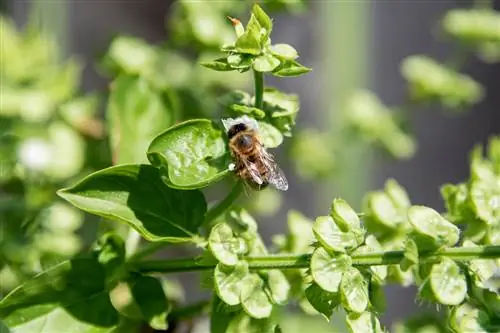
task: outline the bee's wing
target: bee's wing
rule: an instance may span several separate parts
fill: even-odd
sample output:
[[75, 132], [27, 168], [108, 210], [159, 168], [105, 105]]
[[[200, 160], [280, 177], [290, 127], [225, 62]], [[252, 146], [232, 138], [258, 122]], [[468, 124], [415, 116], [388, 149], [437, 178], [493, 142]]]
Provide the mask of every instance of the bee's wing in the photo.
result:
[[264, 181], [263, 180], [261, 176], [257, 166], [253, 163], [244, 158], [241, 159], [245, 166], [248, 172], [252, 178], [255, 183], [259, 185], [262, 185]]
[[261, 152], [262, 160], [266, 168], [268, 173], [267, 180], [268, 183], [273, 185], [277, 189], [285, 192], [288, 188], [288, 182], [283, 171], [279, 167], [275, 161], [273, 155], [266, 151], [265, 147], [261, 147]]

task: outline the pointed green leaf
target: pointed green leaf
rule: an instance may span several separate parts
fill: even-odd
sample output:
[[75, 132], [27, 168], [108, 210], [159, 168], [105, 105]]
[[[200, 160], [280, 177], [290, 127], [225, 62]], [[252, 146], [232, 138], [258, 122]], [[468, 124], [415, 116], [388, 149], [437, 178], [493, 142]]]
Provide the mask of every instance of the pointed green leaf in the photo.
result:
[[355, 268], [352, 267], [343, 274], [342, 279], [340, 286], [340, 292], [343, 306], [350, 311], [354, 312], [361, 313], [367, 309], [369, 301], [368, 287], [367, 283], [360, 272]]
[[219, 263], [216, 267], [214, 274], [215, 290], [220, 299], [224, 301], [227, 304], [232, 306], [240, 304], [240, 295], [243, 282], [249, 273], [248, 268], [248, 264], [245, 262], [241, 262], [233, 266], [226, 266]]
[[95, 259], [81, 258], [63, 262], [50, 269], [41, 273], [14, 290], [0, 301], [0, 317], [5, 325], [13, 332], [18, 333], [75, 332], [92, 333], [109, 333], [118, 323], [118, 314], [111, 302], [106, 288], [104, 270]]
[[209, 69], [217, 71], [230, 71], [234, 70], [234, 69], [230, 64], [226, 58], [220, 58], [213, 61], [200, 63], [200, 65]]
[[252, 317], [258, 319], [266, 318], [270, 316], [273, 307], [271, 302], [267, 294], [264, 290], [264, 283], [260, 277], [256, 274], [251, 274], [246, 277], [242, 285], [240, 297], [241, 303], [245, 311]]
[[171, 112], [164, 103], [161, 95], [150, 86], [147, 81], [141, 78], [129, 76], [119, 76], [112, 84], [111, 93], [109, 99], [107, 112], [111, 145], [115, 164], [132, 163], [143, 163], [147, 161], [146, 156], [146, 151], [151, 140], [162, 131], [169, 127], [172, 123], [173, 118]]
[[260, 56], [259, 56], [254, 59], [253, 65], [253, 69], [259, 72], [270, 72], [280, 65], [280, 60], [272, 55], [270, 54], [264, 54]]
[[163, 179], [170, 187], [186, 189], [202, 188], [224, 177], [228, 172], [227, 165], [225, 165], [226, 149], [223, 132], [214, 126], [211, 121], [204, 119], [194, 119], [173, 126], [156, 137], [150, 144], [147, 155], [150, 162], [155, 166], [160, 168], [165, 175]]
[[280, 77], [293, 77], [302, 75], [307, 73], [311, 71], [312, 69], [304, 66], [299, 63], [295, 61], [284, 61], [283, 63], [274, 70], [272, 74], [275, 76]]
[[339, 252], [346, 252], [347, 249], [352, 249], [357, 247], [363, 239], [359, 239], [355, 233], [350, 231], [348, 232], [344, 232], [340, 229], [331, 216], [321, 216], [317, 218], [313, 228], [314, 233], [316, 237], [323, 247], [329, 250]]
[[235, 47], [234, 51], [245, 54], [258, 55], [261, 53], [262, 46], [261, 41], [262, 36], [261, 31], [261, 27], [255, 16], [252, 14], [248, 24], [244, 33], [237, 39], [235, 43]]
[[206, 210], [206, 203], [203, 193], [197, 190], [189, 191], [181, 191], [169, 188], [162, 183], [158, 169], [148, 165], [118, 165], [91, 174], [72, 187], [58, 191], [58, 195], [78, 208], [93, 214], [128, 224], [149, 241], [182, 242], [189, 241], [203, 221]]
[[335, 309], [340, 303], [340, 298], [338, 293], [333, 293], [323, 290], [320, 286], [315, 283], [313, 283], [305, 290], [305, 294], [309, 302], [314, 308], [317, 311], [328, 321], [329, 321]]
[[310, 267], [312, 276], [315, 282], [323, 289], [330, 292], [338, 292], [343, 274], [351, 267], [352, 263], [351, 258], [347, 255], [339, 255], [334, 257], [329, 254], [325, 249], [320, 247], [315, 250], [312, 256]]
[[272, 20], [258, 4], [254, 4], [252, 8], [252, 13], [255, 17], [259, 23], [261, 27], [265, 29], [267, 31], [268, 35], [271, 33], [272, 29]]
[[279, 58], [286, 60], [295, 60], [299, 56], [297, 51], [291, 46], [287, 44], [275, 44], [270, 47], [270, 50], [273, 55]]

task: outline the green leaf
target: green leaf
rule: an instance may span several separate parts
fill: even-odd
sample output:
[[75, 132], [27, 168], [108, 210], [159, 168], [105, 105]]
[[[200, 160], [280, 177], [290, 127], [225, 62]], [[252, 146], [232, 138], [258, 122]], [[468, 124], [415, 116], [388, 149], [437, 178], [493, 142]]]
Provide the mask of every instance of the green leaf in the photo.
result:
[[475, 9], [454, 9], [447, 12], [442, 23], [443, 27], [446, 32], [454, 37], [459, 39], [464, 42], [474, 43], [489, 42], [500, 43], [500, 14], [493, 10], [488, 10], [481, 8]]
[[267, 31], [267, 35], [271, 35], [270, 34], [272, 30], [272, 21], [271, 19], [258, 4], [254, 4], [252, 8], [252, 13], [255, 17], [261, 27], [265, 29]]
[[169, 188], [162, 183], [158, 169], [148, 165], [117, 165], [91, 174], [72, 187], [58, 191], [58, 195], [78, 208], [93, 214], [128, 224], [141, 234], [145, 238], [150, 241], [181, 242], [190, 241], [203, 221], [207, 206], [203, 193], [197, 190], [189, 191], [181, 191]]
[[259, 72], [270, 72], [280, 65], [280, 60], [272, 55], [270, 54], [264, 54], [255, 58], [253, 64], [253, 69]]
[[285, 304], [288, 299], [290, 291], [290, 285], [288, 281], [282, 271], [278, 270], [269, 270], [267, 273], [266, 283], [270, 291], [270, 296], [274, 304], [278, 304], [282, 305]]
[[0, 316], [3, 322], [12, 332], [23, 333], [66, 332], [101, 333], [109, 333], [118, 323], [118, 314], [111, 303], [109, 295], [106, 289], [104, 269], [95, 259], [81, 258], [67, 261], [39, 274], [16, 289], [0, 301]]
[[343, 232], [335, 222], [331, 216], [321, 216], [317, 218], [313, 228], [314, 234], [323, 247], [329, 250], [339, 252], [346, 252], [346, 250], [355, 248], [363, 242], [363, 237], [359, 237], [355, 231]]
[[482, 86], [470, 77], [464, 74], [460, 74], [428, 57], [424, 56], [415, 55], [407, 58], [403, 62], [401, 70], [403, 75], [410, 85], [410, 92], [413, 100], [427, 102], [437, 101], [447, 107], [460, 110], [467, 106], [478, 103], [482, 98], [484, 94]]
[[263, 122], [259, 121], [258, 123], [259, 129], [259, 136], [261, 137], [263, 145], [267, 148], [275, 148], [279, 146], [283, 141], [283, 136], [279, 130], [275, 127], [267, 122]]
[[237, 69], [243, 70], [249, 68], [252, 64], [253, 57], [247, 55], [239, 54], [232, 54], [227, 57], [227, 62], [232, 68]]
[[215, 60], [210, 62], [204, 62], [200, 63], [200, 65], [209, 69], [217, 71], [230, 71], [234, 70], [234, 67], [229, 64], [231, 63], [228, 63], [228, 59], [224, 58], [219, 58]]
[[366, 332], [367, 333], [384, 333], [380, 323], [376, 315], [371, 312], [364, 312], [360, 314], [356, 313], [349, 313], [346, 317], [346, 322], [350, 333]]
[[141, 78], [126, 76], [120, 76], [113, 82], [109, 99], [107, 112], [111, 145], [113, 152], [115, 164], [132, 163], [143, 163], [147, 161], [146, 156], [146, 151], [151, 140], [158, 134], [172, 124], [172, 116], [170, 111], [163, 102], [161, 96], [158, 91], [153, 90], [145, 80]]
[[344, 254], [338, 255], [334, 257], [328, 253], [325, 249], [320, 247], [315, 250], [311, 258], [310, 268], [313, 279], [323, 290], [330, 292], [338, 292], [343, 274], [351, 267], [352, 263], [350, 256]]
[[343, 274], [342, 279], [340, 286], [340, 292], [343, 306], [350, 311], [360, 313], [364, 312], [367, 309], [369, 302], [368, 286], [366, 281], [363, 277], [361, 273], [355, 268], [351, 267]]
[[162, 172], [166, 176], [162, 179], [171, 187], [183, 189], [192, 189], [205, 187], [225, 176], [229, 172], [225, 160], [227, 154], [223, 131], [214, 127], [211, 121], [204, 119], [194, 119], [173, 126], [156, 137], [149, 146], [147, 155], [150, 162], [155, 166], [161, 168]]
[[429, 282], [433, 295], [438, 302], [445, 305], [458, 305], [463, 301], [467, 293], [467, 285], [465, 276], [460, 270], [459, 266], [453, 261], [449, 259], [443, 259], [441, 263], [433, 265], [429, 277]]
[[138, 307], [143, 319], [153, 328], [157, 330], [164, 330], [168, 328], [167, 317], [170, 310], [170, 306], [167, 301], [162, 284], [159, 280], [151, 276], [141, 276], [128, 283], [131, 284], [131, 290], [134, 300]]
[[457, 307], [452, 308], [450, 316], [450, 326], [458, 332], [490, 333], [498, 331], [494, 328], [494, 324], [490, 322], [488, 314], [486, 312], [474, 307], [467, 303], [465, 303]]
[[227, 304], [232, 306], [240, 304], [240, 295], [243, 282], [249, 273], [247, 262], [240, 262], [233, 266], [226, 266], [220, 263], [216, 267], [214, 274], [215, 290], [220, 299]]
[[268, 296], [264, 289], [264, 283], [258, 275], [254, 273], [247, 276], [243, 282], [241, 290], [240, 299], [242, 306], [246, 312], [252, 317], [258, 319], [266, 318], [270, 316], [273, 307], [271, 301]]
[[302, 75], [307, 73], [311, 71], [312, 69], [304, 66], [299, 63], [298, 62], [293, 60], [294, 61], [285, 61], [273, 71], [272, 75], [279, 77], [293, 77]]
[[366, 214], [365, 225], [370, 232], [389, 232], [405, 226], [406, 220], [401, 210], [397, 209], [397, 208], [389, 196], [383, 192], [374, 192], [366, 195], [364, 199], [364, 210]]
[[232, 110], [232, 111], [243, 114], [247, 114], [254, 118], [259, 119], [264, 119], [266, 115], [264, 111], [255, 107], [237, 104], [233, 104], [228, 107]]
[[346, 232], [352, 229], [360, 229], [361, 227], [359, 218], [357, 214], [351, 207], [347, 202], [339, 198], [335, 198], [332, 203], [330, 214], [334, 220], [336, 225], [344, 232]]
[[219, 223], [213, 227], [208, 239], [208, 246], [213, 255], [222, 263], [229, 266], [235, 266], [238, 262], [238, 255], [241, 254], [246, 253], [248, 250], [246, 243], [241, 239], [234, 236], [233, 231], [229, 225], [225, 223]]
[[453, 246], [459, 241], [460, 232], [458, 228], [445, 219], [433, 209], [423, 206], [412, 206], [408, 211], [408, 218], [410, 223], [413, 227], [414, 240], [420, 250], [427, 249], [435, 249], [441, 246]]
[[105, 271], [108, 284], [113, 284], [121, 278], [126, 273], [124, 265], [125, 263], [125, 242], [121, 237], [113, 233], [106, 233], [99, 238], [93, 248], [97, 260], [103, 267]]
[[235, 47], [234, 51], [245, 54], [258, 55], [261, 53], [262, 46], [261, 41], [262, 36], [261, 31], [261, 27], [254, 14], [252, 14], [248, 24], [244, 33], [237, 39], [235, 43]]
[[299, 56], [297, 51], [291, 46], [287, 44], [275, 44], [270, 47], [270, 49], [271, 53], [275, 56], [282, 59], [287, 60], [295, 60]]
[[156, 59], [156, 52], [154, 48], [141, 39], [127, 36], [119, 36], [113, 40], [105, 57], [104, 64], [107, 67], [111, 67], [110, 69], [116, 68], [120, 71], [130, 74], [145, 74], [154, 66]]
[[315, 283], [313, 283], [305, 290], [305, 294], [310, 304], [329, 322], [334, 310], [340, 303], [340, 298], [338, 293], [333, 293], [323, 290], [320, 286]]

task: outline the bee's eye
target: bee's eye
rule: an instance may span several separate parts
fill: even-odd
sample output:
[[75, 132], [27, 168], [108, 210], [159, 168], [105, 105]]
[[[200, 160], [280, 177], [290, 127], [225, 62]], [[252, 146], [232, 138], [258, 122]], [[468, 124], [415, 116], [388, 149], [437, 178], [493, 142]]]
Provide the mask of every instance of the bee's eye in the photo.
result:
[[238, 138], [238, 145], [243, 148], [247, 148], [251, 147], [252, 143], [252, 139], [250, 136], [246, 135], [243, 135]]

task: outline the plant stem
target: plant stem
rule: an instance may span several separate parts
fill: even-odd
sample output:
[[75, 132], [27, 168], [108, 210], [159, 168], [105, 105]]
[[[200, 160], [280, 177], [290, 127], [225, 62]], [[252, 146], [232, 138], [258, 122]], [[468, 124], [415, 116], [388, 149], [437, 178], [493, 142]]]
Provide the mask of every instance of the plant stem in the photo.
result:
[[260, 72], [254, 70], [254, 74], [255, 94], [255, 107], [261, 109], [263, 109], [263, 104], [264, 84], [264, 73]]
[[[500, 258], [500, 245], [489, 245], [487, 246], [449, 248], [438, 252], [424, 251], [419, 253], [419, 260], [434, 260], [440, 257], [445, 257], [457, 261], [466, 261], [480, 259], [496, 259]], [[166, 260], [156, 260], [136, 262], [131, 263], [133, 270], [137, 270], [143, 272], [156, 272], [171, 273], [214, 269], [217, 264], [211, 263], [199, 263], [196, 258], [182, 258], [184, 259]], [[311, 258], [311, 254], [304, 254], [302, 255], [274, 255], [259, 257], [248, 257], [244, 259], [248, 264], [249, 268], [253, 270], [278, 269], [298, 269], [309, 268]], [[404, 257], [404, 251], [390, 251], [386, 252], [377, 252], [362, 254], [353, 254], [351, 258], [354, 266], [370, 266], [399, 264]]]
[[223, 213], [234, 203], [241, 193], [243, 189], [243, 184], [241, 181], [237, 181], [234, 185], [230, 193], [221, 201], [210, 209], [206, 214], [204, 224], [207, 225], [214, 220]]

